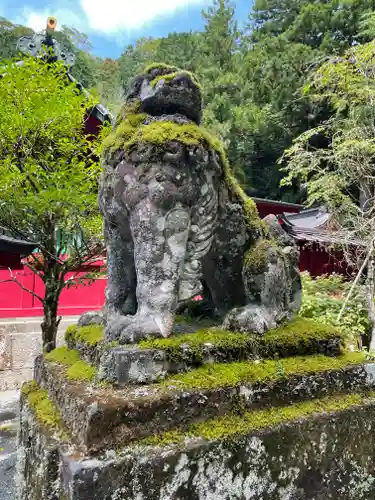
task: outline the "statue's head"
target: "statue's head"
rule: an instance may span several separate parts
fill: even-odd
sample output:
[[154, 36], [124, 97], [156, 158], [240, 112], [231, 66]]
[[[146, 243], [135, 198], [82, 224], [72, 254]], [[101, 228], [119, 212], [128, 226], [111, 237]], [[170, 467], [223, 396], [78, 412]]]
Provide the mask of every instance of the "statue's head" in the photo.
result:
[[135, 98], [139, 98], [141, 102], [141, 107], [140, 111], [154, 116], [158, 116], [176, 114], [180, 114], [192, 120], [198, 124], [200, 123], [202, 110], [202, 99], [200, 86], [195, 76], [191, 73], [172, 66], [161, 64], [154, 64], [147, 68], [143, 74], [136, 77], [131, 84], [126, 100], [131, 100]]

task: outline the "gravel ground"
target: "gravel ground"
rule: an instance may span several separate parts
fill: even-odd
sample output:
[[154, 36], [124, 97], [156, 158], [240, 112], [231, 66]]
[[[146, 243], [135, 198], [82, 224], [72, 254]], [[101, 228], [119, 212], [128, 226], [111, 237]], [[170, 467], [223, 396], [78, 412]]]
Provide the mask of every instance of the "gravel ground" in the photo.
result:
[[16, 450], [17, 442], [16, 438], [18, 422], [19, 406], [19, 391], [8, 391], [4, 392], [0, 392], [0, 500], [15, 500], [16, 496], [16, 491], [14, 479], [16, 460]]

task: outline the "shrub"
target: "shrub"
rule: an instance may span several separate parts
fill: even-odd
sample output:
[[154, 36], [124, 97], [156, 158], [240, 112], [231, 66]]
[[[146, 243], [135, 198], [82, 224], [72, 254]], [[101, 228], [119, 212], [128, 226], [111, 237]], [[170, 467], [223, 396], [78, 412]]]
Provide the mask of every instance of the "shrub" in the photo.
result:
[[337, 326], [345, 335], [358, 337], [360, 335], [367, 335], [370, 331], [371, 326], [368, 314], [365, 287], [360, 283], [354, 291], [351, 298], [347, 304], [338, 324], [337, 317], [344, 303], [346, 297], [352, 285], [352, 281], [347, 281], [341, 276], [335, 274], [328, 276], [324, 275], [314, 279], [306, 272], [302, 273], [303, 295], [302, 305], [300, 313], [302, 317], [314, 319], [323, 323]]

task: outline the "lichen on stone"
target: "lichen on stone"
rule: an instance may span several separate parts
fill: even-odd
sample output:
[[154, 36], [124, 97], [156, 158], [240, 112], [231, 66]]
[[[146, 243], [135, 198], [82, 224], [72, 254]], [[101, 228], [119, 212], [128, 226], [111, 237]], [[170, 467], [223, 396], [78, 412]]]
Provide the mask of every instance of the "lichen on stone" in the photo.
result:
[[341, 411], [345, 409], [363, 404], [372, 400], [375, 396], [375, 392], [370, 393], [343, 395], [342, 394], [330, 396], [318, 399], [296, 403], [285, 407], [275, 407], [259, 410], [246, 411], [240, 415], [234, 413], [190, 425], [186, 431], [177, 429], [165, 432], [161, 434], [145, 438], [137, 443], [142, 445], [163, 446], [173, 444], [183, 443], [186, 438], [201, 438], [209, 440], [228, 438], [248, 433], [252, 431], [275, 426], [283, 423], [292, 421], [307, 417], [313, 414], [327, 413]]
[[339, 370], [354, 365], [365, 363], [366, 359], [363, 353], [357, 352], [346, 353], [337, 357], [331, 357], [322, 355], [304, 356], [298, 356], [277, 360], [247, 361], [227, 363], [216, 363], [205, 365], [185, 373], [181, 373], [169, 376], [158, 384], [165, 387], [174, 386], [180, 388], [203, 389], [210, 389], [222, 387], [229, 387], [236, 386], [243, 383], [250, 383], [254, 384], [264, 382], [269, 382], [284, 377], [299, 375], [304, 375], [334, 370]]

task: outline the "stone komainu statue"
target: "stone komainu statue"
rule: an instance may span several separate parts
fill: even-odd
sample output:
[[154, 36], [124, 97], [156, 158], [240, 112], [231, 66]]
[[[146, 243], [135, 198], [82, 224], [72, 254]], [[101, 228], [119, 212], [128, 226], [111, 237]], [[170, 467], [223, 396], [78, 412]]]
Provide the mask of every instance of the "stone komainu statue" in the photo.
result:
[[[104, 170], [100, 184], [99, 203], [104, 219], [104, 228], [108, 254], [108, 284], [102, 320], [106, 326], [106, 339], [129, 343], [151, 336], [170, 336], [177, 306], [203, 292], [206, 309], [223, 318], [223, 327], [231, 330], [263, 333], [299, 310], [301, 297], [301, 285], [298, 267], [298, 253], [292, 241], [278, 224], [275, 217], [259, 218], [255, 204], [244, 193], [234, 179], [221, 143], [200, 126], [202, 103], [200, 86], [193, 74], [161, 64], [156, 64], [134, 79], [112, 133], [105, 141], [102, 161]], [[98, 314], [89, 313], [80, 319], [82, 324], [98, 321]]]

